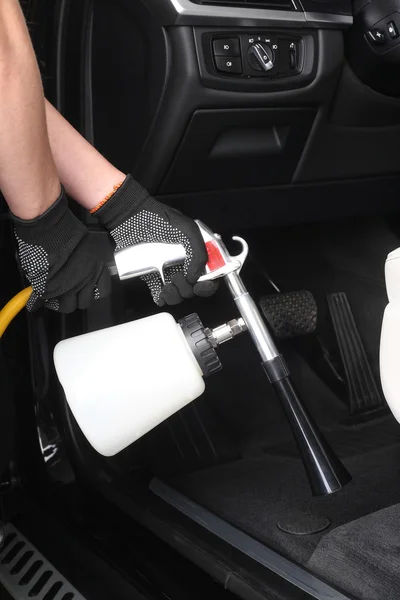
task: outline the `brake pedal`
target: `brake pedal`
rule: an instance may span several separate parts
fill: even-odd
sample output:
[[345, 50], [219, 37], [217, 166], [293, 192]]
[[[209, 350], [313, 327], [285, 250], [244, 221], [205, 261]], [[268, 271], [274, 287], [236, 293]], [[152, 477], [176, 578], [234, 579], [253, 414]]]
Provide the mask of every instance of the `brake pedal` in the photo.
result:
[[327, 296], [328, 305], [345, 371], [348, 394], [348, 400], [351, 415], [369, 412], [385, 406], [385, 400], [377, 385], [370, 365], [346, 294], [342, 293], [334, 293]]
[[260, 301], [260, 306], [265, 317], [273, 333], [276, 338], [282, 340], [310, 334], [314, 332], [316, 328], [318, 311], [316, 302], [311, 292], [304, 290], [285, 293], [280, 293], [263, 296]]

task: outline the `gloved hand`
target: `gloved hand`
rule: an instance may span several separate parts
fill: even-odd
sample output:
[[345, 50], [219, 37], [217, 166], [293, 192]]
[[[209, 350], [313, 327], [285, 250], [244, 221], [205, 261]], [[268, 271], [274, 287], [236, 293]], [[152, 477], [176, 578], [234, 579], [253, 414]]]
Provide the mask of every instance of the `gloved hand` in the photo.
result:
[[27, 304], [28, 310], [32, 311], [43, 305], [51, 309], [67, 313], [72, 312], [77, 308], [86, 309], [93, 300], [108, 295], [110, 288], [109, 273], [97, 239], [69, 209], [65, 192], [62, 188], [59, 198], [44, 214], [32, 220], [24, 220], [12, 215], [18, 247], [18, 253], [22, 269], [33, 288], [33, 292]]
[[217, 285], [216, 281], [197, 282], [205, 267], [207, 260], [207, 254], [203, 240], [198, 227], [194, 221], [175, 210], [157, 201], [129, 174], [121, 187], [99, 208], [91, 213], [99, 218], [103, 226], [109, 231], [115, 242], [118, 250], [143, 242], [181, 243], [186, 251], [186, 259], [182, 266], [171, 267], [164, 270], [164, 274], [166, 285], [163, 285], [159, 274], [153, 273], [142, 277], [149, 287], [155, 303], [160, 306], [177, 304], [184, 298], [190, 298], [195, 295], [202, 296], [209, 296], [215, 292]]

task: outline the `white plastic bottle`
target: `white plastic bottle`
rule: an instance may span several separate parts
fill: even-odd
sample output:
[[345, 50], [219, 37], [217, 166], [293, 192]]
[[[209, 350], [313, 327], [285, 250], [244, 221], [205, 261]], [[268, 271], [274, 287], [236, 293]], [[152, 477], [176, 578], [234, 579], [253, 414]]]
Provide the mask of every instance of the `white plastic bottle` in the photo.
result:
[[389, 303], [385, 310], [382, 327], [380, 349], [380, 368], [382, 388], [388, 404], [396, 419], [400, 422], [400, 247], [388, 255], [385, 267], [386, 284]]
[[203, 393], [205, 387], [202, 371], [186, 340], [181, 328], [169, 313], [161, 313], [154, 316], [64, 340], [57, 344], [54, 351], [54, 360], [57, 373], [64, 390], [67, 401], [78, 424], [91, 445], [103, 456], [113, 456]]

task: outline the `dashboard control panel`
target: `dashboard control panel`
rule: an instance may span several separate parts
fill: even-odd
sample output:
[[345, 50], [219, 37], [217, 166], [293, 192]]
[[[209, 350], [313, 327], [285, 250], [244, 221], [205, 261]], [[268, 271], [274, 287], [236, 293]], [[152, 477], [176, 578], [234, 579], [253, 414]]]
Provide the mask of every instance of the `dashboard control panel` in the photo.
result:
[[366, 32], [366, 39], [377, 54], [386, 52], [391, 49], [396, 45], [400, 43], [400, 12], [394, 12], [385, 18], [374, 24], [375, 25]]
[[269, 32], [258, 32], [250, 34], [238, 34], [227, 37], [214, 36], [210, 39], [211, 43], [211, 52], [215, 71], [222, 76], [227, 76], [247, 78], [263, 77], [276, 78], [292, 76], [300, 73], [302, 69], [303, 53], [303, 41], [301, 36], [280, 34]]
[[309, 85], [316, 76], [318, 61], [318, 31], [311, 29], [296, 30], [291, 28], [277, 29], [245, 28], [232, 30], [216, 28], [194, 28], [194, 36], [201, 80], [205, 86], [215, 89], [250, 92], [265, 91], [276, 91], [296, 89]]
[[366, 86], [383, 95], [394, 98], [400, 98], [400, 82], [397, 73], [400, 63], [400, 0], [360, 0], [356, 0], [354, 18], [354, 26], [345, 34], [345, 44], [346, 58], [352, 70], [356, 75]]

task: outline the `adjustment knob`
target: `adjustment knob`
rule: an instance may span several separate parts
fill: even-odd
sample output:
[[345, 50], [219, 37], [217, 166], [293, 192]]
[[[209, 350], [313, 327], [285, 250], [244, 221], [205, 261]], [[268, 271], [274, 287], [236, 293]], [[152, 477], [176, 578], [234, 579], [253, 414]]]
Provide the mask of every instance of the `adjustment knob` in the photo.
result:
[[257, 42], [251, 45], [248, 51], [248, 60], [251, 67], [256, 70], [261, 71], [267, 71], [271, 70], [274, 66], [274, 62], [275, 58], [274, 53], [271, 47], [264, 43]]

